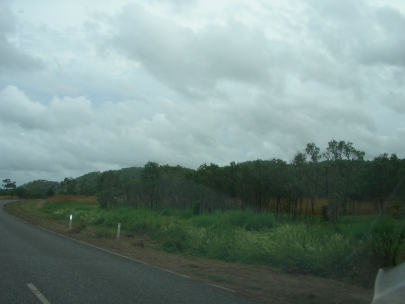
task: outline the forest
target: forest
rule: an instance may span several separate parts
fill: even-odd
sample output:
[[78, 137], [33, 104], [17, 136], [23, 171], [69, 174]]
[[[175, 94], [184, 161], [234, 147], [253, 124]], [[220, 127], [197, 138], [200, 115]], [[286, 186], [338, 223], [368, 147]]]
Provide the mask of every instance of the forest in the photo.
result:
[[[162, 165], [151, 161], [140, 167], [127, 168], [102, 172], [92, 172], [77, 178], [67, 177], [60, 183], [41, 180], [28, 183], [13, 190], [15, 194], [23, 198], [39, 198], [50, 197], [57, 194], [74, 195], [97, 195], [100, 207], [107, 209], [119, 207], [146, 208], [151, 210], [174, 209], [192, 209], [195, 214], [238, 209], [242, 210], [249, 209], [258, 213], [273, 213], [276, 220], [283, 216], [292, 220], [315, 219], [315, 205], [322, 201], [321, 218], [326, 221], [338, 222], [343, 214], [361, 214], [365, 209], [379, 215], [383, 215], [388, 212], [397, 218], [405, 215], [405, 160], [398, 158], [396, 154], [384, 153], [365, 161], [365, 153], [355, 148], [351, 142], [331, 140], [323, 152], [313, 143], [308, 143], [302, 151], [298, 151], [289, 162], [280, 159], [256, 160], [230, 164], [222, 167], [213, 163], [200, 165], [196, 170], [179, 166]], [[3, 195], [7, 194], [7, 190], [3, 190]]]
[[309, 143], [302, 151], [297, 152], [289, 163], [279, 159], [257, 160], [240, 163], [231, 162], [229, 165], [221, 167], [215, 164], [202, 164], [196, 171], [179, 166], [160, 165], [155, 162], [149, 162], [135, 174], [127, 176], [118, 171], [109, 171], [101, 173], [97, 179], [96, 190], [101, 208], [130, 207], [157, 210], [168, 208], [182, 209], [191, 207], [195, 213], [205, 212], [210, 213], [215, 210], [248, 209], [262, 213], [274, 212], [276, 220], [280, 216], [286, 216], [293, 220], [298, 220], [305, 216], [314, 219], [315, 215], [314, 208], [316, 200], [323, 198], [322, 216], [323, 220], [337, 222], [344, 214], [356, 214], [356, 210], [360, 212], [362, 204], [372, 205], [376, 213], [382, 215], [388, 212], [399, 218], [404, 213], [404, 196], [405, 160], [399, 158], [394, 154], [389, 155], [385, 153], [366, 161], [364, 152], [356, 149], [351, 142], [331, 140], [324, 152], [313, 143]]
[[259, 160], [231, 164], [221, 167], [215, 164], [203, 164], [195, 170], [177, 166], [161, 165], [155, 162], [148, 162], [142, 167], [125, 168], [121, 170], [89, 173], [78, 178], [66, 178], [61, 182], [34, 181], [12, 191], [28, 196], [35, 194], [49, 198], [34, 206], [40, 206], [38, 210], [52, 219], [59, 219], [64, 222], [73, 214], [75, 223], [74, 232], [79, 233], [88, 227], [97, 228], [94, 238], [114, 238], [118, 222], [122, 225], [124, 235], [142, 237], [148, 246], [169, 252], [247, 264], [261, 264], [318, 276], [344, 279], [371, 288], [379, 268], [394, 266], [405, 260], [405, 229], [403, 220], [405, 216], [405, 160], [398, 158], [396, 154], [384, 153], [366, 161], [364, 152], [356, 149], [351, 142], [331, 140], [324, 152], [313, 143], [309, 143], [288, 162], [279, 159]]

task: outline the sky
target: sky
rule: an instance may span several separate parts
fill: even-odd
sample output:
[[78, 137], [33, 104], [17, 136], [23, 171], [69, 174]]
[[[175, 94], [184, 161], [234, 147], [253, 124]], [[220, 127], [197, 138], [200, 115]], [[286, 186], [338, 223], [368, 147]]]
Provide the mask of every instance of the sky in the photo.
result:
[[10, 178], [20, 184], [39, 179], [60, 181], [67, 177], [77, 177], [90, 172], [141, 166], [149, 161], [197, 169], [203, 163], [214, 163], [223, 166], [233, 162], [278, 158], [288, 162], [309, 143], [314, 143], [323, 150], [331, 140], [351, 141], [356, 149], [364, 151], [369, 160], [387, 151], [405, 159], [405, 2], [401, 0], [271, 0], [117, 0], [113, 1], [101, 0], [0, 0], [0, 179]]

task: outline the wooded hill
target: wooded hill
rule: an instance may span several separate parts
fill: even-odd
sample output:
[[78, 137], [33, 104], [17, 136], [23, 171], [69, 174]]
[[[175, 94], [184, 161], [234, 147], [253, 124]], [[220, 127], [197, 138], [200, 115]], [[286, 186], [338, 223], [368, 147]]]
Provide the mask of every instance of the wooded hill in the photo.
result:
[[[92, 172], [76, 178], [66, 177], [63, 181], [59, 182], [43, 180], [35, 180], [16, 188], [15, 193], [22, 198], [43, 198], [55, 195], [96, 195], [97, 181], [102, 173], [100, 172]], [[131, 167], [114, 171], [121, 179], [132, 178], [139, 178], [142, 168], [138, 167]]]
[[[310, 200], [310, 214], [314, 217], [314, 205], [318, 198], [326, 198], [326, 203], [323, 209], [323, 216], [325, 220], [337, 221], [343, 215], [349, 212], [349, 206], [354, 202], [371, 204], [377, 213], [383, 214], [389, 211], [399, 217], [404, 214], [405, 189], [404, 185], [405, 173], [405, 159], [400, 159], [394, 154], [382, 154], [369, 161], [364, 160], [365, 153], [354, 148], [351, 142], [331, 140], [324, 152], [312, 143], [307, 144], [304, 150], [297, 152], [289, 163], [279, 159], [259, 160], [238, 163], [232, 162], [228, 165], [221, 167], [215, 164], [203, 164], [196, 170], [186, 168], [179, 166], [160, 165], [155, 162], [148, 162], [143, 168], [135, 167], [112, 171], [90, 173], [75, 179], [67, 178], [56, 186], [52, 185], [55, 193], [89, 195], [97, 194], [101, 208], [111, 208], [124, 206], [138, 208], [162, 209], [167, 208], [192, 208], [199, 212], [211, 212], [217, 209], [249, 208], [259, 212], [275, 212], [276, 218], [280, 214], [287, 214], [293, 219], [299, 218], [303, 212], [303, 200]], [[28, 189], [27, 184], [21, 187]]]

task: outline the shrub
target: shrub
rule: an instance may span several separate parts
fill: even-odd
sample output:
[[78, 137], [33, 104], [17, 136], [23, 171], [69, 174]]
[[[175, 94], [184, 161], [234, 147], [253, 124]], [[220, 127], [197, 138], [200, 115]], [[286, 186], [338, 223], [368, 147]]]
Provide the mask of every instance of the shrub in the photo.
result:
[[246, 230], [258, 231], [268, 229], [273, 228], [274, 224], [273, 225], [273, 220], [267, 215], [260, 215], [262, 216], [258, 216], [248, 219], [245, 226]]
[[81, 223], [80, 223], [76, 225], [73, 225], [72, 230], [71, 228], [70, 233], [79, 233], [83, 230], [87, 228], [87, 226], [85, 224]]
[[327, 222], [329, 221], [328, 208], [328, 206], [326, 205], [322, 205], [321, 210], [321, 220]]
[[[68, 218], [69, 214], [73, 213], [73, 228], [79, 232], [87, 227], [82, 223], [97, 225], [107, 230], [116, 229], [118, 223], [122, 223], [122, 232], [134, 234], [146, 234], [157, 242], [157, 247], [164, 251], [222, 260], [232, 262], [265, 264], [300, 273], [339, 278], [351, 278], [365, 286], [371, 286], [379, 267], [391, 266], [393, 254], [399, 241], [399, 226], [403, 227], [403, 222], [388, 218], [377, 220], [373, 217], [359, 217], [351, 216], [343, 217], [336, 226], [326, 222], [274, 224], [274, 216], [270, 214], [257, 214], [250, 210], [238, 210], [223, 212], [218, 211], [211, 214], [196, 214], [196, 208], [181, 210], [168, 209], [154, 212], [144, 209], [123, 208], [108, 210], [99, 209], [83, 204], [63, 203], [51, 203], [47, 202], [40, 211], [53, 217]], [[101, 232], [95, 233], [95, 237], [114, 237], [114, 232]]]
[[369, 236], [367, 242], [370, 249], [373, 254], [373, 258], [377, 261], [380, 267], [388, 267], [392, 266], [392, 259], [394, 255], [395, 248], [400, 240], [400, 233], [396, 229], [394, 222], [384, 218], [378, 221], [372, 228]]
[[198, 201], [196, 202], [194, 202], [193, 207], [193, 216], [196, 216], [200, 214], [201, 206], [200, 202]]

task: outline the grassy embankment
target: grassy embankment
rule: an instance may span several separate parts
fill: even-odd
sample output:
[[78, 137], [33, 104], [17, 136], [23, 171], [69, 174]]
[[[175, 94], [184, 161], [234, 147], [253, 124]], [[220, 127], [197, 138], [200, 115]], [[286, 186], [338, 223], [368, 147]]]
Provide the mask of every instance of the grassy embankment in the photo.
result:
[[[257, 214], [247, 210], [239, 211], [216, 212], [210, 215], [206, 214], [193, 215], [193, 210], [165, 210], [153, 212], [144, 209], [138, 210], [123, 208], [111, 210], [103, 210], [98, 208], [95, 198], [81, 198], [55, 197], [43, 203], [38, 211], [53, 218], [66, 219], [72, 214], [76, 232], [93, 225], [100, 229], [93, 237], [114, 237], [118, 222], [122, 224], [122, 234], [146, 235], [153, 240], [158, 248], [167, 252], [180, 253], [185, 255], [250, 264], [262, 264], [285, 269], [290, 272], [313, 274], [318, 276], [345, 279], [370, 287], [373, 283], [378, 268], [390, 264], [394, 249], [397, 245], [404, 221], [391, 218], [378, 219], [374, 216], [346, 216], [336, 225], [321, 222], [318, 216], [314, 224], [309, 220], [305, 222], [276, 222], [272, 214]], [[401, 246], [397, 262], [405, 260], [405, 246]]]

